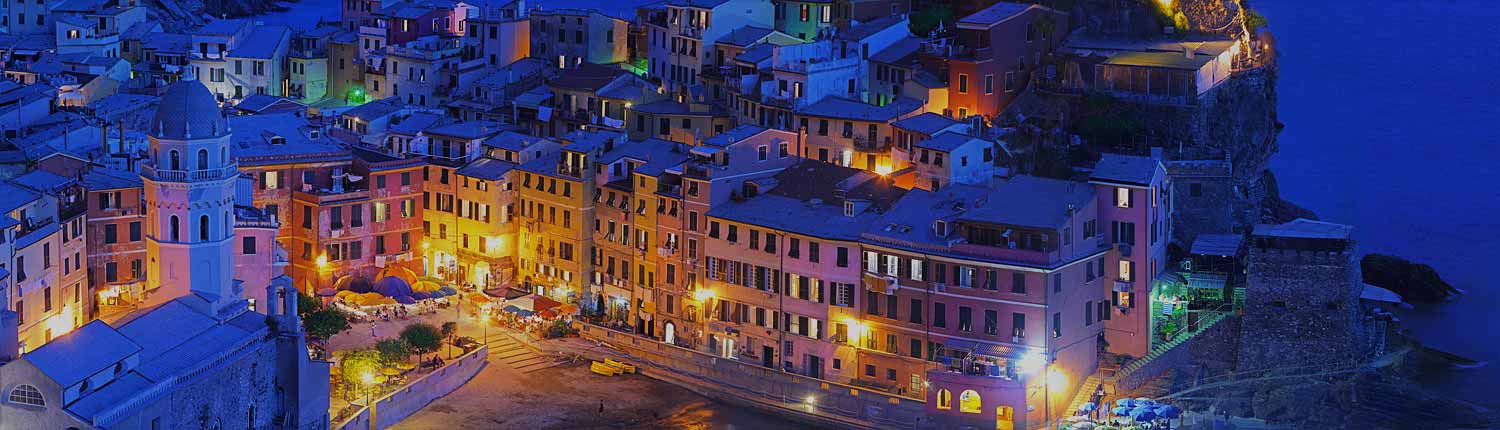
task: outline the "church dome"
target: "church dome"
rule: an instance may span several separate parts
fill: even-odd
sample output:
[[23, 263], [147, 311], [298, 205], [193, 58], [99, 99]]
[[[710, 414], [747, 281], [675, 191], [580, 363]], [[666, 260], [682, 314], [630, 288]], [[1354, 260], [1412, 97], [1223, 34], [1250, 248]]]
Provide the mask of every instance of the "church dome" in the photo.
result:
[[162, 96], [149, 130], [152, 135], [159, 138], [178, 139], [197, 139], [219, 137], [229, 134], [227, 122], [215, 98], [203, 84], [195, 80], [182, 80], [170, 85]]

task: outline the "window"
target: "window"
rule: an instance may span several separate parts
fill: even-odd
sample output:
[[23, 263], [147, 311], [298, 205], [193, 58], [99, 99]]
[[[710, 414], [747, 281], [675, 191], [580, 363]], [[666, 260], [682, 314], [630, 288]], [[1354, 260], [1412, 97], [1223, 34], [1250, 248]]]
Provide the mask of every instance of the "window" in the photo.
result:
[[200, 215], [199, 232], [199, 241], [207, 241], [209, 234], [209, 217], [206, 215]]
[[247, 255], [252, 255], [256, 254], [256, 238], [252, 236], [248, 236], [243, 238], [242, 245], [242, 254]]
[[169, 228], [170, 232], [169, 236], [172, 242], [176, 242], [180, 240], [180, 220], [176, 215], [172, 215], [169, 219]]
[[[810, 13], [810, 5], [806, 4], [801, 4], [799, 8], [799, 20], [803, 22], [808, 22]], [[873, 374], [869, 375], [873, 377]]]
[[117, 225], [113, 224], [106, 224], [104, 227], [104, 244], [112, 244], [117, 243]]
[[764, 161], [768, 160], [769, 152], [768, 146], [764, 145], [759, 145], [757, 148], [757, 157], [758, 161]]
[[837, 247], [836, 252], [836, 266], [842, 268], [847, 268], [849, 263], [848, 258], [848, 248], [844, 247]]
[[916, 324], [922, 324], [923, 322], [922, 317], [923, 305], [920, 299], [910, 299], [909, 316], [909, 322]]
[[960, 412], [967, 413], [980, 413], [982, 408], [980, 396], [975, 390], [965, 390], [960, 395], [959, 404], [960, 402]]
[[937, 393], [937, 409], [942, 410], [951, 410], [951, 392], [946, 389], [940, 389]]
[[972, 309], [966, 306], [959, 306], [959, 323], [958, 330], [966, 332], [972, 332]]
[[1095, 303], [1091, 300], [1086, 302], [1084, 309], [1085, 322], [1085, 326], [1092, 325], [1094, 320], [1094, 313]]
[[1114, 197], [1116, 207], [1121, 208], [1129, 208], [1132, 206], [1130, 189], [1121, 187], [1117, 187], [1115, 190]]
[[21, 384], [12, 389], [8, 397], [9, 402], [15, 404], [38, 407], [45, 407], [46, 403], [39, 389], [31, 385]]
[[958, 74], [958, 92], [965, 95], [968, 91], [968, 74]]
[[993, 74], [988, 74], [984, 76], [984, 94], [988, 95], [993, 94]]
[[819, 243], [810, 241], [808, 243], [808, 251], [809, 261], [815, 263], [820, 262], [820, 256]]
[[1012, 92], [1016, 90], [1016, 85], [1015, 72], [1006, 72], [1005, 77], [1005, 92]]
[[1133, 279], [1133, 262], [1128, 260], [1119, 260], [1119, 280], [1125, 282], [1131, 282]]
[[1024, 274], [1020, 273], [1012, 273], [1012, 292], [1019, 294], [1026, 294], [1026, 280]]
[[1013, 340], [1019, 342], [1025, 337], [1026, 325], [1026, 318], [1024, 313], [1012, 313], [1012, 332]]

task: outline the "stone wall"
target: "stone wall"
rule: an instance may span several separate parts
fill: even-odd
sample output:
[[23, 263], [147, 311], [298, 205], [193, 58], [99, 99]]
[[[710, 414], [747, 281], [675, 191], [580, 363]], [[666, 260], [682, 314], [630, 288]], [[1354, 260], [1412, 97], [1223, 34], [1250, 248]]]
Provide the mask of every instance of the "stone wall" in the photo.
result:
[[1248, 260], [1245, 309], [1238, 367], [1242, 370], [1252, 370], [1329, 364], [1364, 359], [1362, 319], [1358, 299], [1360, 284], [1351, 249], [1340, 252], [1314, 252], [1252, 246]]
[[[462, 356], [433, 371], [414, 380], [397, 390], [375, 400], [375, 416], [377, 428], [387, 428], [415, 413], [434, 400], [450, 393], [468, 382], [487, 364], [488, 346], [481, 347]], [[369, 409], [365, 408], [356, 412], [353, 416], [335, 424], [334, 428], [342, 430], [360, 430], [369, 429]]]
[[1217, 369], [1231, 369], [1235, 361], [1239, 336], [1240, 319], [1236, 316], [1229, 315], [1218, 320], [1210, 322], [1208, 326], [1201, 328], [1178, 343], [1154, 351], [1139, 364], [1128, 364], [1116, 378], [1116, 386], [1123, 392], [1130, 392], [1165, 374], [1174, 368], [1192, 365], [1204, 366]]
[[641, 366], [643, 374], [719, 400], [757, 409], [767, 413], [834, 428], [864, 429], [926, 429], [935, 427], [927, 418], [925, 401], [786, 373], [731, 359], [722, 358], [618, 331], [585, 324], [580, 332], [584, 338], [605, 343], [627, 354], [632, 363]]

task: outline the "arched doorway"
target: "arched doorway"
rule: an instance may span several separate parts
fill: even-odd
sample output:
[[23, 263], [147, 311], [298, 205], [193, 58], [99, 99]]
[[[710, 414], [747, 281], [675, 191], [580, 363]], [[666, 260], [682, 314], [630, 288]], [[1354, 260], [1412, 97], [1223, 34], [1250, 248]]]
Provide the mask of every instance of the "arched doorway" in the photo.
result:
[[996, 430], [1014, 430], [1014, 411], [1012, 407], [1008, 406], [998, 406], [996, 409]]
[[675, 324], [669, 321], [664, 324], [663, 333], [663, 341], [666, 343], [675, 345]]

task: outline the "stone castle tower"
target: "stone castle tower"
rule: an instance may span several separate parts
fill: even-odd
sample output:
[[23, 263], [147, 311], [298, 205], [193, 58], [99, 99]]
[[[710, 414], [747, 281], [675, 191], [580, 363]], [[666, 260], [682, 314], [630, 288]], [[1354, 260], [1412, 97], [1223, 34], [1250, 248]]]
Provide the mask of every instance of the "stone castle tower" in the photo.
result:
[[1272, 369], [1314, 365], [1335, 365], [1365, 358], [1361, 312], [1359, 300], [1362, 285], [1351, 226], [1302, 219], [1283, 224], [1257, 226], [1251, 238], [1238, 368], [1242, 370]]
[[230, 151], [230, 132], [228, 123], [208, 88], [195, 80], [186, 79], [168, 86], [148, 130], [150, 155], [142, 170], [147, 221], [147, 304], [154, 305], [189, 294], [198, 294], [219, 307], [238, 301], [242, 294], [234, 278], [235, 181], [239, 173]]

